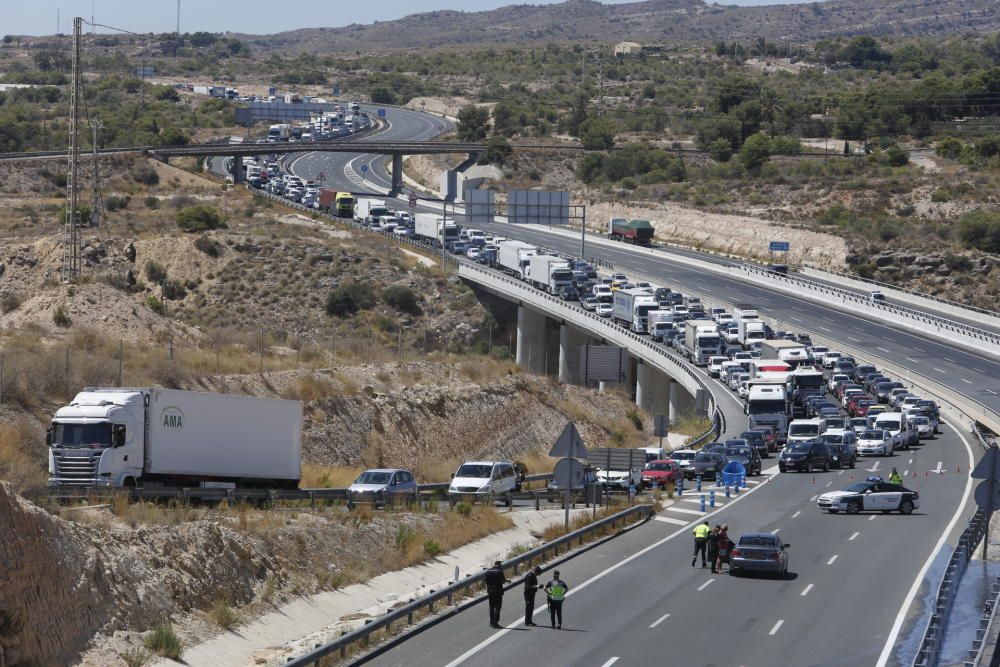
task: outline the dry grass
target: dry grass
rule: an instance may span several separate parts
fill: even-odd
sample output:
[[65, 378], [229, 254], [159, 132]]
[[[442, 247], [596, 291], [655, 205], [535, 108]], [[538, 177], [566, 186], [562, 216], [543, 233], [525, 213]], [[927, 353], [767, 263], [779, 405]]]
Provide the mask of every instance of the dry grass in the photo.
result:
[[697, 436], [706, 432], [712, 425], [712, 421], [708, 418], [691, 414], [682, 416], [673, 423], [670, 430], [673, 432], [691, 436]]
[[348, 466], [332, 466], [303, 462], [301, 472], [300, 488], [343, 488], [349, 486], [363, 470], [364, 468]]
[[397, 552], [399, 568], [408, 567], [434, 557], [443, 552], [447, 552], [481, 538], [513, 527], [513, 521], [505, 514], [499, 512], [491, 506], [474, 506], [467, 515], [456, 511], [447, 513], [442, 516], [443, 521], [428, 528], [418, 528], [403, 522], [397, 528], [394, 546]]
[[0, 479], [9, 480], [16, 490], [22, 490], [30, 487], [44, 485], [47, 479], [47, 461], [45, 455], [43, 436], [24, 416], [0, 423]]

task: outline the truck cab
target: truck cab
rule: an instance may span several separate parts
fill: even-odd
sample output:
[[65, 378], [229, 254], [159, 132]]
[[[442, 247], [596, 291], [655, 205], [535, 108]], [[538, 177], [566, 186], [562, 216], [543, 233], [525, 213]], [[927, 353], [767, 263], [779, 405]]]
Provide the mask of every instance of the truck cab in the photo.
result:
[[145, 403], [142, 393], [123, 390], [115, 393], [80, 392], [69, 405], [58, 410], [47, 432], [47, 442], [49, 446], [49, 486], [71, 485], [88, 486], [104, 485], [121, 486], [130, 478], [136, 481], [141, 475], [143, 456], [143, 431]]

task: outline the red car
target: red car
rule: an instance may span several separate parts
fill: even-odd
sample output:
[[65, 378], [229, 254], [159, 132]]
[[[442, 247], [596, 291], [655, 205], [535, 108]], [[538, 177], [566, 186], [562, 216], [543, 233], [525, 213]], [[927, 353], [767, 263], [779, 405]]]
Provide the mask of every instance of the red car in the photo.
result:
[[683, 471], [676, 461], [669, 460], [656, 460], [648, 462], [642, 473], [642, 479], [644, 486], [650, 487], [654, 484], [658, 485], [662, 487], [668, 482], [673, 482], [675, 486], [679, 486], [683, 484]]
[[855, 416], [854, 412], [857, 408], [860, 402], [867, 400], [875, 400], [870, 395], [862, 393], [853, 395], [849, 398], [845, 406], [848, 412]]

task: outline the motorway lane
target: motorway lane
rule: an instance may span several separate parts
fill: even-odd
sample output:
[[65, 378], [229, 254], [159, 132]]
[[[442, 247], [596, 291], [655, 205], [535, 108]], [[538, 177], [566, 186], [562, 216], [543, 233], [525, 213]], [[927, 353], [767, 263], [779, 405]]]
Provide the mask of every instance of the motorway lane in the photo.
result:
[[[733, 535], [753, 530], [777, 530], [790, 545], [790, 577], [786, 580], [718, 575], [690, 567], [691, 529], [656, 520], [559, 566], [570, 588], [562, 633], [542, 626], [544, 614], [535, 617], [541, 627], [529, 629], [517, 625], [507, 632], [488, 629], [485, 604], [476, 606], [423, 631], [370, 662], [376, 665], [450, 665], [482, 642], [500, 634], [495, 641], [466, 656], [462, 664], [502, 666], [540, 660], [555, 664], [603, 665], [617, 657], [616, 665], [678, 664], [693, 665], [874, 665], [916, 571], [931, 554], [965, 491], [969, 453], [952, 431], [913, 450], [885, 459], [864, 459], [857, 470], [814, 474], [790, 473], [776, 475], [726, 507], [709, 521], [729, 523]], [[877, 474], [894, 464], [901, 472], [919, 470], [918, 478], [908, 477], [905, 483], [921, 492], [921, 508], [912, 516], [869, 514], [850, 516], [821, 513], [815, 505], [815, 494], [848, 485], [851, 475], [862, 479], [878, 461]], [[507, 592], [502, 623], [507, 626], [518, 624], [523, 608], [519, 586]], [[661, 515], [686, 520], [700, 519], [669, 507]], [[580, 584], [623, 562], [622, 566], [583, 588]], [[946, 473], [923, 476], [940, 462]], [[699, 505], [682, 501], [675, 505], [697, 510]], [[673, 533], [677, 536], [662, 544], [657, 543]], [[952, 472], [960, 465], [965, 474]]]
[[[864, 350], [871, 355], [886, 359], [897, 365], [927, 377], [1000, 413], [1000, 362], [933, 339], [927, 338], [839, 310], [728, 277], [653, 256], [628, 247], [619, 248], [589, 243], [585, 251], [588, 257], [599, 257], [626, 271], [635, 271], [651, 277], [663, 284], [674, 286], [681, 290], [692, 290], [734, 302], [747, 302], [757, 304], [764, 314]], [[478, 224], [484, 231], [548, 247], [558, 252], [579, 254], [580, 241], [536, 228], [529, 229], [505, 223]]]

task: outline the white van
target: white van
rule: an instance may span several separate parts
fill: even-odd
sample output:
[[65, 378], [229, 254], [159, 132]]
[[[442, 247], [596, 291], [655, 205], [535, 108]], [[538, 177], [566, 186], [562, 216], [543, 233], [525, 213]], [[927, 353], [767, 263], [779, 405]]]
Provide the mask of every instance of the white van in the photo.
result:
[[900, 412], [883, 412], [876, 416], [873, 428], [888, 431], [893, 439], [895, 449], [908, 449], [919, 441], [919, 433], [909, 421], [906, 415]]
[[827, 424], [825, 419], [800, 419], [794, 420], [788, 425], [787, 443], [812, 440], [816, 439], [826, 431]]
[[666, 449], [659, 447], [644, 447], [645, 455], [645, 463], [657, 460], [665, 460], [669, 458], [669, 455]]
[[456, 500], [463, 495], [473, 495], [481, 497], [501, 497], [506, 493], [518, 490], [519, 482], [517, 471], [513, 463], [506, 461], [470, 461], [462, 464], [453, 476], [448, 491], [450, 499]]

